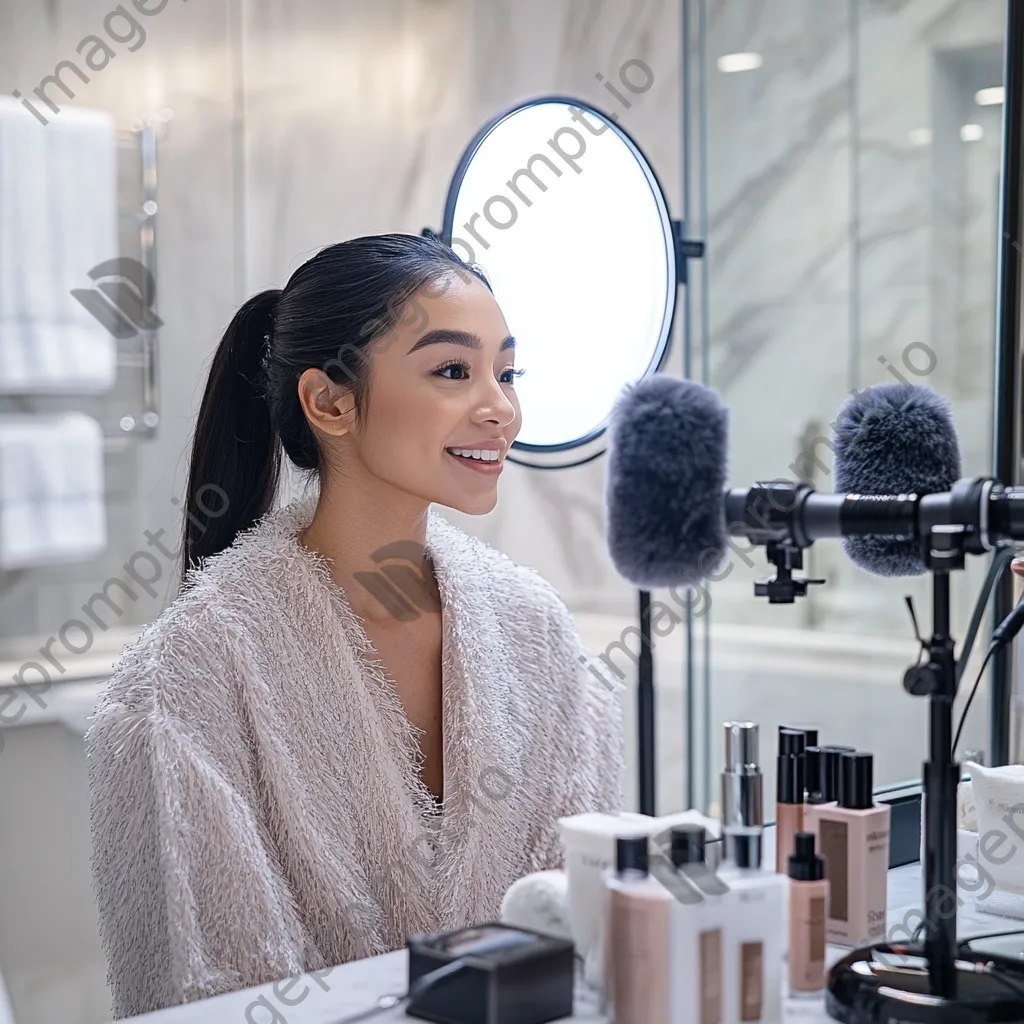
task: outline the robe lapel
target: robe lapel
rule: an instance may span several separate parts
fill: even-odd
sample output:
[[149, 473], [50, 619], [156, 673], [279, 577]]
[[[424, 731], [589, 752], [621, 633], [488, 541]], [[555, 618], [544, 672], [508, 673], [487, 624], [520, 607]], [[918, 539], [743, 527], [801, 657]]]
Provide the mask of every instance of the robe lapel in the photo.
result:
[[518, 753], [521, 748], [501, 711], [502, 669], [511, 670], [514, 662], [506, 648], [498, 607], [489, 578], [462, 534], [432, 509], [427, 547], [437, 575], [442, 604], [443, 628], [443, 712], [445, 795], [438, 856], [434, 863], [435, 903], [443, 929], [475, 923], [496, 912], [488, 903], [494, 887], [485, 883], [502, 861], [502, 848], [507, 842], [514, 817], [511, 798], [523, 775]]

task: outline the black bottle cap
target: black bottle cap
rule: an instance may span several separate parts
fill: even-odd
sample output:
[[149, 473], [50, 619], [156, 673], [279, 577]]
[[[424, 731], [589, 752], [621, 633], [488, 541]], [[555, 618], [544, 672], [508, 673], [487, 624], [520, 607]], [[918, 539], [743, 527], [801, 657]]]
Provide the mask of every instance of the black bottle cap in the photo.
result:
[[762, 865], [762, 833], [760, 829], [747, 829], [740, 831], [728, 831], [726, 835], [726, 858], [732, 860], [736, 867], [746, 869], [760, 869]]
[[638, 835], [636, 836], [623, 836], [617, 837], [616, 848], [616, 872], [622, 872], [626, 870], [636, 870], [645, 874], [649, 872], [648, 835]]
[[798, 755], [803, 754], [808, 741], [804, 731], [780, 726], [778, 742], [778, 753], [780, 757], [788, 755]]
[[678, 866], [705, 862], [705, 848], [706, 838], [705, 829], [699, 825], [684, 825], [675, 826], [671, 830], [671, 844], [670, 855], [673, 865]]
[[808, 787], [816, 796], [808, 802], [817, 803], [825, 803], [839, 800], [841, 788], [841, 769], [840, 762], [843, 752], [853, 752], [854, 748], [850, 747], [829, 745], [818, 748], [821, 752], [820, 759], [820, 768], [817, 782], [810, 778]]
[[794, 853], [789, 856], [788, 860], [787, 871], [789, 878], [798, 881], [818, 881], [824, 878], [824, 863], [823, 858], [815, 853], [815, 838], [813, 833], [803, 832], [797, 832], [794, 837]]
[[784, 725], [779, 727], [780, 739], [783, 732], [791, 732], [802, 733], [805, 738], [805, 746], [818, 746], [818, 729], [795, 726], [786, 726]]
[[870, 753], [857, 751], [858, 752], [844, 752], [840, 755], [841, 765], [841, 780], [839, 799], [840, 806], [850, 809], [865, 809], [873, 807], [873, 757]]
[[806, 763], [804, 755], [788, 754], [779, 756], [777, 760], [777, 803], [802, 804], [804, 801], [806, 785]]
[[822, 748], [815, 746], [809, 746], [804, 750], [805, 772], [805, 784], [807, 792], [807, 803], [813, 803], [822, 802], [820, 784], [823, 758], [822, 753]]

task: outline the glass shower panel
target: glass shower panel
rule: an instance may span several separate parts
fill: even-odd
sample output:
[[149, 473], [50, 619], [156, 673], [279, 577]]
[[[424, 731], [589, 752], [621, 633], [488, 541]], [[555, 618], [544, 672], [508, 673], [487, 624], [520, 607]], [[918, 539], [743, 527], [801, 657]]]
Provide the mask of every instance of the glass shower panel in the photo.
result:
[[[961, 439], [964, 475], [989, 472], [990, 466], [1004, 0], [822, 3], [818, 0], [689, 0], [687, 6], [688, 172], [694, 236], [706, 240], [707, 254], [693, 284], [688, 324], [692, 374], [718, 390], [731, 410], [729, 486], [776, 478], [802, 479], [821, 492], [833, 490], [830, 426], [840, 406], [857, 389], [894, 379], [930, 385], [950, 399]], [[722, 756], [722, 722], [733, 718], [759, 722], [768, 812], [773, 812], [776, 728], [786, 724], [818, 726], [821, 742], [845, 743], [874, 752], [876, 786], [918, 778], [925, 753], [927, 707], [902, 689], [902, 671], [917, 659], [918, 647], [902, 597], [912, 594], [923, 631], [931, 628], [929, 578], [876, 580], [852, 564], [836, 541], [806, 551], [803, 575], [828, 579], [791, 606], [773, 606], [753, 595], [754, 580], [772, 575], [762, 553], [731, 552], [727, 577], [711, 586], [712, 610], [694, 629], [709, 636], [707, 665], [697, 658], [702, 778], [697, 794], [714, 811]], [[975, 560], [954, 580], [954, 630], [961, 641], [987, 561]], [[985, 692], [976, 698], [960, 749], [986, 745]]]

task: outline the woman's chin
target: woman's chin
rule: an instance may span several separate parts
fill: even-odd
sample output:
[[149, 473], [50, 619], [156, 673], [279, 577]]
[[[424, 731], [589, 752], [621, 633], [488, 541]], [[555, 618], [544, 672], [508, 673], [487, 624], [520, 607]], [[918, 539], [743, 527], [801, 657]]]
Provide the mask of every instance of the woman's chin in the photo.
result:
[[498, 497], [497, 492], [497, 486], [489, 490], [476, 495], [456, 494], [451, 494], [442, 499], [435, 499], [439, 503], [468, 515], [483, 515], [492, 511], [496, 506]]

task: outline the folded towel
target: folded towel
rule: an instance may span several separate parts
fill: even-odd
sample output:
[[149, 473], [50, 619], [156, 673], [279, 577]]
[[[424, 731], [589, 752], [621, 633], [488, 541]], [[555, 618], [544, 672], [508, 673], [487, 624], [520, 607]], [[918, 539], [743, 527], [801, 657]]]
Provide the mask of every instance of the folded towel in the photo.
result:
[[1010, 765], [990, 768], [967, 761], [965, 768], [970, 772], [976, 812], [978, 841], [977, 858], [978, 870], [982, 884], [976, 900], [976, 909], [983, 912], [1024, 919], [1024, 765]]
[[13, 569], [86, 560], [105, 550], [107, 542], [102, 429], [94, 419], [78, 411], [60, 414], [0, 414], [0, 569]]
[[44, 127], [16, 100], [0, 96], [0, 393], [93, 393], [110, 389], [116, 376], [116, 344], [109, 331], [72, 294], [73, 289], [90, 286], [89, 272], [97, 265], [118, 257], [117, 162], [115, 121], [108, 112], [68, 106], [59, 119]]

